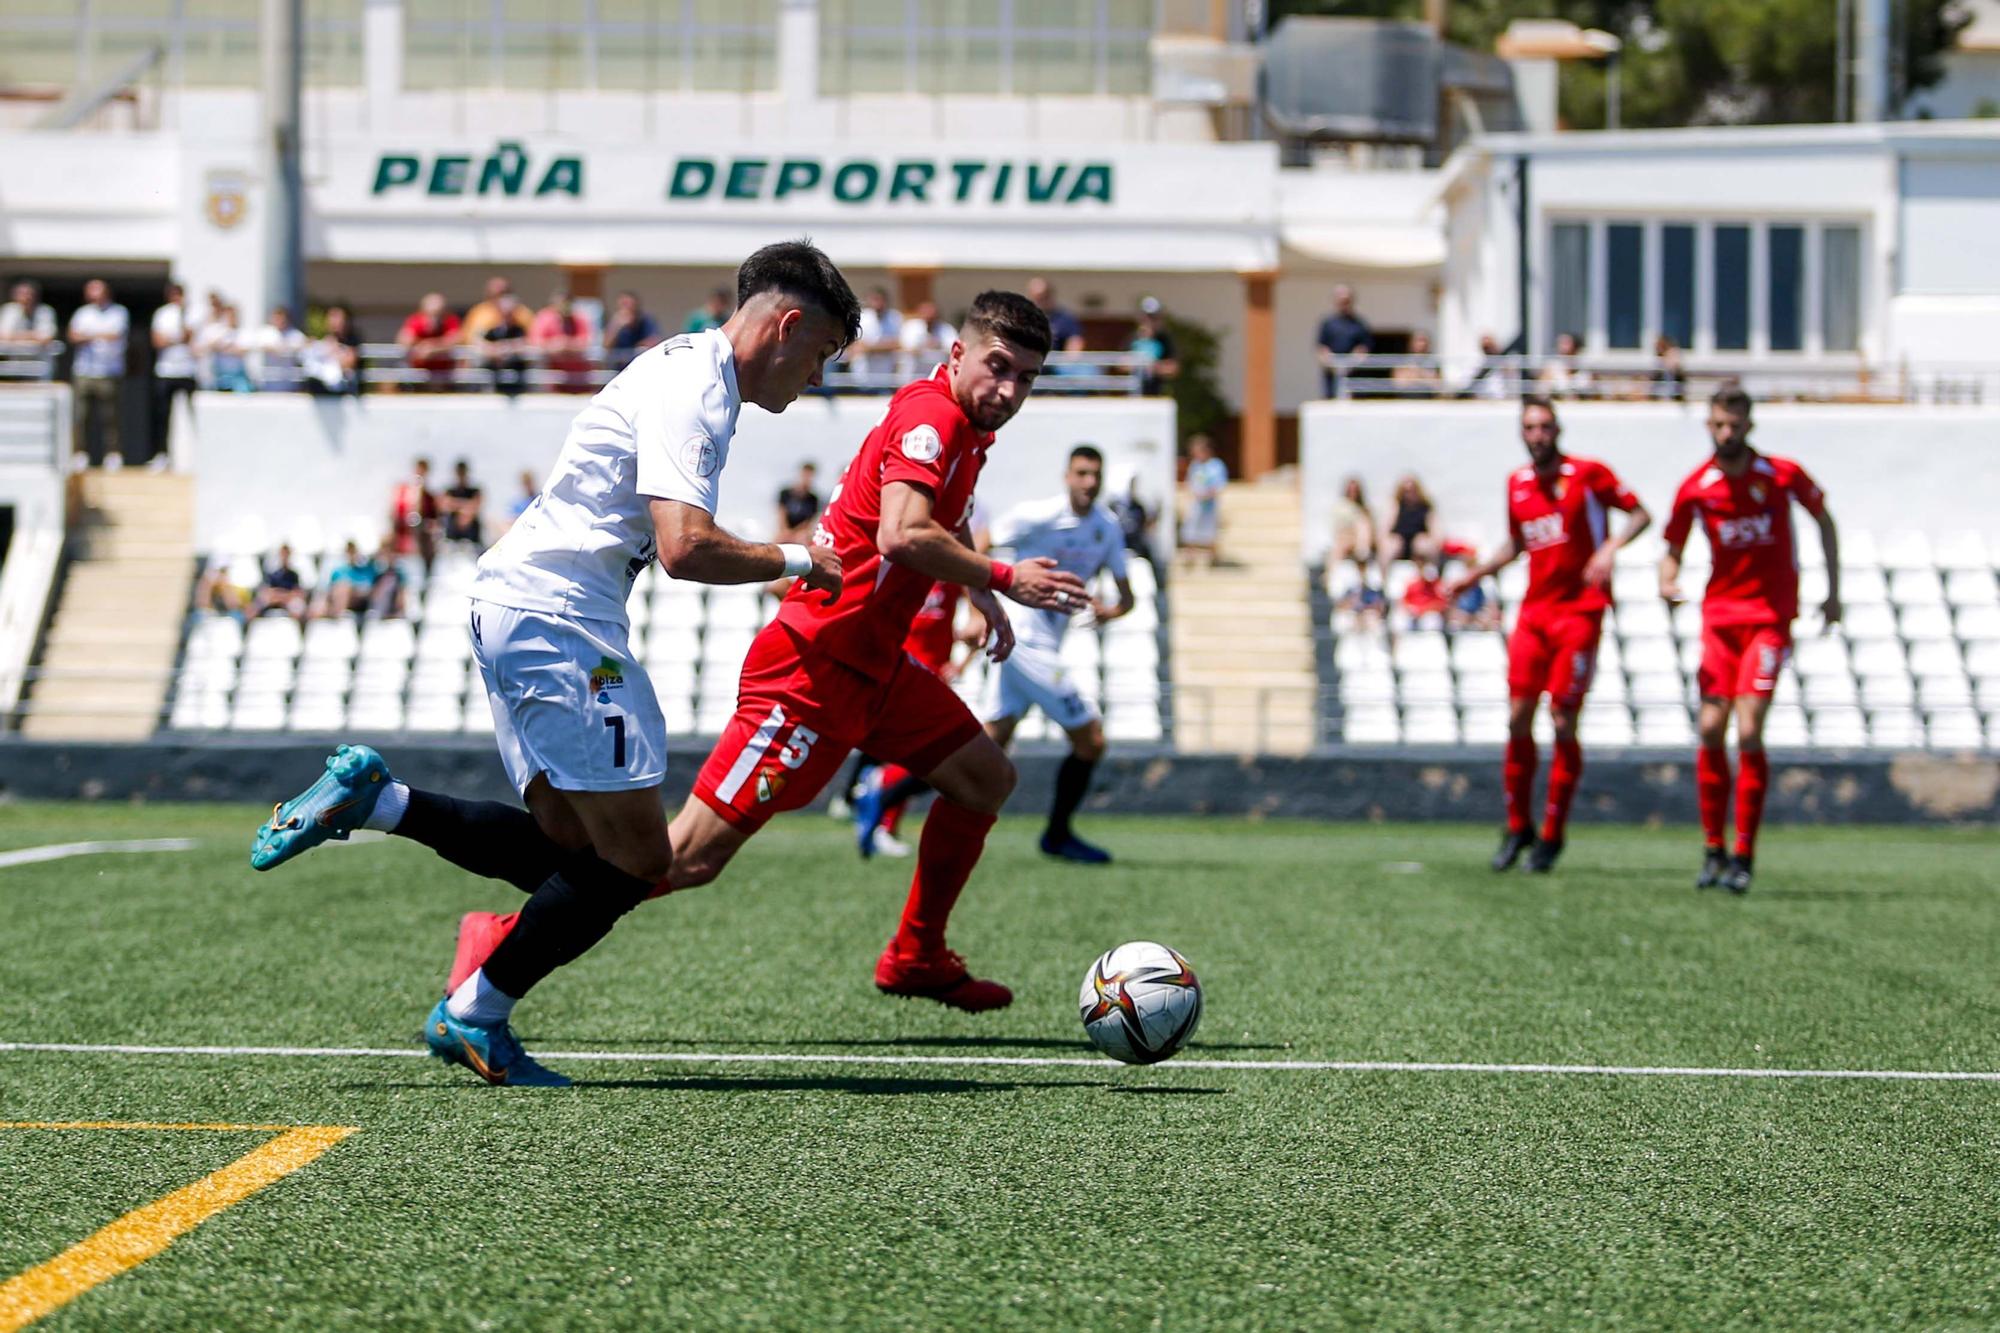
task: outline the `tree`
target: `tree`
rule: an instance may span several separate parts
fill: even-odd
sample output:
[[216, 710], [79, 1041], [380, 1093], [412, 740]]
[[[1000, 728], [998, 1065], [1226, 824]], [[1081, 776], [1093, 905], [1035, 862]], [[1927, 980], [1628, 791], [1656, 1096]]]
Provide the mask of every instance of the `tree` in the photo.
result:
[[[1831, 121], [1836, 107], [1837, 0], [1451, 0], [1450, 39], [1486, 51], [1514, 18], [1559, 18], [1612, 32], [1625, 41], [1621, 62], [1623, 123], [1634, 127]], [[1956, 0], [1895, 0], [1897, 89], [1900, 98], [1936, 83], [1943, 75], [1943, 58], [1970, 17]], [[1564, 66], [1560, 104], [1565, 123], [1580, 129], [1604, 125], [1605, 68], [1598, 63], [1573, 62]], [[1406, 19], [1422, 18], [1423, 0], [1274, 0], [1273, 19], [1294, 13]]]

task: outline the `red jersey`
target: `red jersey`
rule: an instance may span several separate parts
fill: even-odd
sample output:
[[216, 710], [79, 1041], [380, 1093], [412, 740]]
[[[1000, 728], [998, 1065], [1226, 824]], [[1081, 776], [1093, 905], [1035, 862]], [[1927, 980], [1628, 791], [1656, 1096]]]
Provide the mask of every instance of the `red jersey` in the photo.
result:
[[1523, 607], [1578, 612], [1599, 612], [1612, 603], [1609, 586], [1589, 586], [1583, 578], [1587, 564], [1608, 538], [1607, 509], [1630, 511], [1639, 502], [1607, 466], [1594, 460], [1559, 455], [1555, 475], [1545, 479], [1530, 465], [1511, 474], [1508, 484], [1508, 528], [1515, 547], [1529, 556], [1529, 579]]
[[960, 584], [939, 581], [933, 584], [914, 620], [904, 646], [910, 655], [935, 673], [942, 674], [951, 661], [954, 643], [954, 627], [957, 608], [965, 590]]
[[1798, 565], [1789, 505], [1794, 499], [1815, 519], [1824, 513], [1824, 494], [1796, 462], [1752, 452], [1750, 464], [1741, 477], [1729, 478], [1712, 461], [1699, 467], [1679, 488], [1664, 535], [1670, 550], [1683, 547], [1697, 515], [1701, 518], [1711, 551], [1712, 572], [1703, 598], [1703, 620], [1708, 625], [1755, 624], [1789, 625], [1798, 611]]
[[843, 562], [843, 590], [831, 606], [799, 580], [782, 603], [776, 620], [826, 654], [875, 680], [887, 680], [904, 653], [904, 642], [934, 580], [883, 558], [877, 545], [883, 487], [892, 482], [911, 483], [932, 495], [934, 519], [952, 531], [962, 526], [970, 513], [974, 486], [994, 436], [976, 429], [959, 407], [951, 391], [946, 368], [941, 367], [932, 377], [906, 385], [891, 398], [886, 414], [861, 444], [820, 518], [812, 542], [834, 548]]

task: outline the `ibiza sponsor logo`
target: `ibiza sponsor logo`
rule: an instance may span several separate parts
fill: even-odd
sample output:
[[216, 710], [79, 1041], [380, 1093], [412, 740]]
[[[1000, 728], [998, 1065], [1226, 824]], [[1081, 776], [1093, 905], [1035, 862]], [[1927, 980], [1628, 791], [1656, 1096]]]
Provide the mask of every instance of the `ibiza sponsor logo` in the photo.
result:
[[1737, 548], [1765, 544], [1773, 539], [1773, 517], [1769, 514], [1756, 514], [1718, 520], [1717, 538], [1720, 545], [1726, 548]]
[[599, 704], [609, 704], [611, 690], [624, 688], [624, 664], [607, 656], [601, 659], [597, 667], [591, 671], [589, 679], [591, 692]]

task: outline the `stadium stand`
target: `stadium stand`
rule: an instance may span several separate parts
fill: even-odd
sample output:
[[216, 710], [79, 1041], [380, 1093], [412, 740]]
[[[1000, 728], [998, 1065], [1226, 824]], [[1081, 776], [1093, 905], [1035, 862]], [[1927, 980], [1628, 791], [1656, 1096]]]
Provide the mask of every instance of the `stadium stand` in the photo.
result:
[[[1812, 610], [1825, 597], [1826, 577], [1814, 542], [1801, 543], [1803, 614], [1790, 667], [1783, 678], [1765, 731], [1769, 744], [1784, 747], [1961, 750], [2000, 747], [2000, 580], [1994, 553], [1977, 534], [1901, 534], [1878, 541], [1860, 530], [1843, 535], [1842, 560], [1843, 623], [1820, 634]], [[1355, 571], [1311, 574], [1327, 650], [1322, 652], [1323, 739], [1361, 745], [1498, 744], [1506, 732], [1505, 643], [1524, 591], [1525, 573], [1517, 562], [1496, 581], [1504, 615], [1501, 632], [1413, 629], [1398, 611], [1385, 626], [1364, 629], [1351, 611], [1333, 609]], [[1695, 603], [1669, 609], [1657, 596], [1658, 543], [1648, 537], [1621, 552], [1592, 692], [1579, 724], [1589, 747], [1684, 747], [1691, 744], [1701, 615]], [[1697, 541], [1687, 551], [1686, 583], [1696, 589], [1707, 576], [1706, 552]], [[1387, 590], [1393, 606], [1409, 573], [1399, 565]]]

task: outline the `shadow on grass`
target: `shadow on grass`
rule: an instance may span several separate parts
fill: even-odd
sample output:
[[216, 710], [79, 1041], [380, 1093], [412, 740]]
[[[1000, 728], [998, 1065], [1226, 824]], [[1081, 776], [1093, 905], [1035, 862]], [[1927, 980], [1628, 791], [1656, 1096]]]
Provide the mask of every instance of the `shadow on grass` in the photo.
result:
[[[735, 1038], [699, 1038], [677, 1037], [615, 1038], [537, 1034], [540, 1045], [570, 1049], [607, 1049], [660, 1047], [720, 1050], [762, 1048], [781, 1050], [819, 1048], [854, 1049], [881, 1048], [914, 1048], [1035, 1051], [1078, 1056], [1092, 1055], [1095, 1049], [1083, 1040], [969, 1035], [939, 1035], [892, 1038], [839, 1038], [779, 1040], [743, 1040]], [[1287, 1049], [1282, 1043], [1226, 1043], [1203, 1040], [1199, 1044], [1204, 1051], [1271, 1051]]]

